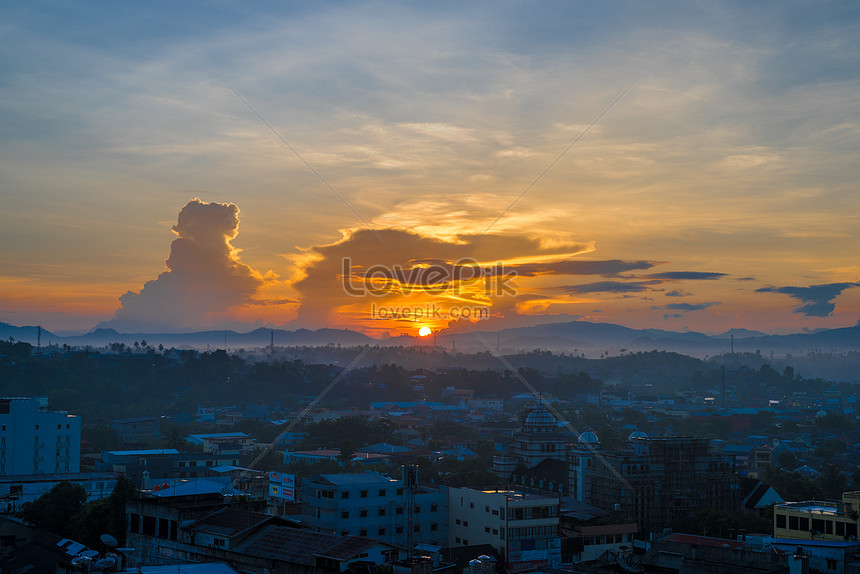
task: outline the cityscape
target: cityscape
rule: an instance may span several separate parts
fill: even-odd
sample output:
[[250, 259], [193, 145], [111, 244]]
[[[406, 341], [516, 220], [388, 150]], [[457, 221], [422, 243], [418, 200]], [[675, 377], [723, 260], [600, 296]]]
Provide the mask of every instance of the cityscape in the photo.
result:
[[0, 262], [0, 574], [553, 574], [663, 573], [860, 574], [860, 224], [860, 99], [860, 7], [850, 2], [437, 2], [96, 2], [0, 4], [0, 188], [4, 217]]

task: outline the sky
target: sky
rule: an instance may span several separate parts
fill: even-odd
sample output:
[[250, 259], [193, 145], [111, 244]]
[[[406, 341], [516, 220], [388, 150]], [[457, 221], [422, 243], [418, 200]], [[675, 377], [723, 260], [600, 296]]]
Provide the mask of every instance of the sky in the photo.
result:
[[860, 160], [860, 5], [854, 2], [213, 2], [8, 2], [0, 4], [0, 195], [4, 223], [0, 231], [0, 321], [66, 333], [108, 326], [127, 333], [265, 327], [351, 328], [370, 333], [415, 333], [420, 325], [440, 329], [498, 328], [577, 319], [645, 328], [718, 333], [734, 328], [780, 333], [852, 326], [860, 320]]

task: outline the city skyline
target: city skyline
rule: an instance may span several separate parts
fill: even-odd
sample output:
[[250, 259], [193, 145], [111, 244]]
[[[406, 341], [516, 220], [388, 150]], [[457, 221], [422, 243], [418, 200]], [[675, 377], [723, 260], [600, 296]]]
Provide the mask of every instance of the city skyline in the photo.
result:
[[[855, 325], [860, 317], [860, 267], [856, 262], [860, 121], [858, 8], [848, 3], [686, 4], [435, 4], [431, 7], [372, 2], [362, 4], [274, 5], [195, 4], [6, 6], [1, 8], [4, 81], [0, 86], [0, 175], [6, 218], [0, 298], [0, 322], [82, 332], [101, 325], [133, 332], [270, 327], [346, 327], [362, 331], [416, 334], [419, 327], [444, 328], [451, 319], [374, 318], [373, 308], [487, 308], [481, 329], [579, 319], [631, 326], [719, 333], [735, 327], [785, 333]], [[512, 273], [511, 289], [499, 294], [472, 280], [447, 281], [445, 290], [428, 289], [420, 274], [435, 265], [443, 273], [479, 268], [493, 281]], [[380, 296], [352, 292], [375, 265], [396, 288]]]

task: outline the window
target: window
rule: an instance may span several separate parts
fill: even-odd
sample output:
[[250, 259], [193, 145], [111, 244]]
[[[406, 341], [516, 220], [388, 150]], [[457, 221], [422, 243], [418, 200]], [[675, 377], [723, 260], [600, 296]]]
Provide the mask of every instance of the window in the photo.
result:
[[365, 537], [367, 536], [367, 530], [366, 528], [362, 528], [361, 530], [360, 528], [359, 534], [360, 536]]
[[490, 528], [491, 527], [487, 526], [484, 528], [485, 532], [486, 533], [490, 533]]
[[779, 513], [776, 517], [776, 524], [777, 528], [785, 528], [786, 526], [786, 516]]
[[788, 525], [789, 525], [789, 529], [794, 530], [798, 530], [798, 517], [796, 516], [789, 516]]
[[404, 493], [404, 489], [402, 488], [398, 488], [396, 491], [397, 496], [402, 496]]
[[384, 507], [380, 507], [378, 511], [378, 515], [381, 516], [385, 516], [386, 512], [385, 508]]
[[366, 517], [368, 516], [368, 512], [367, 509], [363, 508], [360, 511], [360, 517]]
[[348, 519], [349, 517], [349, 511], [347, 510], [342, 510], [341, 514], [341, 518], [344, 519]]
[[347, 491], [343, 491], [341, 494], [341, 498], [344, 499], [348, 499], [349, 497], [349, 492]]
[[461, 539], [460, 537], [456, 537], [455, 540], [457, 544], [461, 543]]
[[403, 526], [397, 526], [396, 529], [396, 534], [402, 534], [403, 532]]
[[826, 566], [828, 570], [837, 570], [838, 565], [838, 561], [835, 559], [826, 558]]
[[377, 535], [385, 535], [385, 531], [386, 531], [385, 527], [380, 527], [379, 526]]
[[433, 512], [437, 512], [438, 510], [438, 504], [434, 503], [432, 505], [431, 503], [430, 511]]
[[474, 502], [470, 502], [470, 508], [473, 509], [474, 509], [475, 505]]
[[403, 508], [402, 506], [398, 506], [397, 508], [396, 506], [396, 514], [398, 515], [402, 515], [403, 513]]
[[415, 505], [414, 512], [417, 513], [415, 514], [420, 513], [421, 509], [420, 505]]
[[378, 496], [382, 497], [386, 496], [386, 490], [384, 489], [379, 489], [378, 494]]
[[368, 497], [368, 491], [366, 490], [361, 490], [360, 493], [360, 497], [364, 498]]
[[413, 531], [417, 533], [418, 531], [419, 533], [421, 529], [421, 525], [418, 523], [417, 522], [414, 526]]
[[463, 539], [463, 543], [464, 545], [468, 545], [469, 543], [467, 539]]
[[226, 545], [226, 540], [221, 538], [214, 538], [214, 545], [217, 547], [225, 547]]
[[430, 530], [432, 531], [436, 531], [438, 529], [438, 525], [436, 522], [432, 522], [430, 526]]
[[466, 522], [465, 519], [463, 522], [463, 526], [466, 527], [468, 527], [469, 524], [467, 520]]
[[459, 519], [455, 519], [456, 526], [457, 525], [461, 525], [461, 520]]

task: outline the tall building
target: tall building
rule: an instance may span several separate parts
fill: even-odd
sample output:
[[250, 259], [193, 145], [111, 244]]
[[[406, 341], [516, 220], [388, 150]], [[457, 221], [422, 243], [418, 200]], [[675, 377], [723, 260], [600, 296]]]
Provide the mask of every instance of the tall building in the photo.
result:
[[505, 454], [494, 456], [493, 463], [493, 470], [502, 479], [509, 480], [518, 469], [535, 467], [545, 460], [550, 459], [566, 461], [568, 445], [572, 437], [567, 433], [561, 430], [554, 416], [545, 407], [538, 407], [528, 414], [521, 430], [515, 434], [511, 446]]
[[80, 443], [81, 431], [80, 418], [63, 411], [49, 411], [46, 397], [31, 398], [25, 397], [2, 397], [0, 401], [0, 476], [49, 474], [58, 473], [78, 473], [80, 469]]
[[590, 500], [585, 501], [602, 509], [617, 509], [636, 519], [642, 530], [655, 532], [672, 525], [675, 520], [691, 515], [705, 508], [735, 512], [740, 502], [740, 488], [733, 460], [729, 457], [709, 451], [709, 439], [698, 437], [648, 437], [641, 433], [628, 439], [628, 447], [619, 452], [595, 454], [590, 469]]
[[492, 490], [484, 491], [467, 488], [449, 488], [449, 538], [451, 547], [470, 546], [488, 544], [494, 547], [505, 560], [509, 570], [520, 570], [546, 564], [558, 565], [561, 561], [561, 541], [559, 529], [559, 497], [531, 495], [509, 490]]
[[318, 532], [342, 535], [368, 537], [401, 547], [423, 543], [446, 546], [448, 539], [448, 495], [444, 486], [437, 490], [416, 486], [410, 490], [403, 479], [393, 479], [386, 475], [374, 472], [319, 475], [302, 481], [302, 523]]

